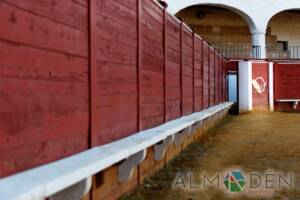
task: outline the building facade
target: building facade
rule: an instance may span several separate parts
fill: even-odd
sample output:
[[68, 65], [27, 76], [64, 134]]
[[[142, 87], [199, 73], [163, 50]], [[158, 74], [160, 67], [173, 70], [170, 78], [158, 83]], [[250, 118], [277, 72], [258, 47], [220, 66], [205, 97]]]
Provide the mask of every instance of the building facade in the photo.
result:
[[[228, 43], [228, 37], [235, 39], [230, 43], [250, 44], [255, 47], [260, 47], [259, 58], [267, 58], [266, 46], [274, 46], [274, 44], [281, 46], [282, 51], [287, 50], [289, 46], [294, 47], [300, 45], [300, 39], [296, 36], [300, 34], [300, 28], [299, 23], [300, 15], [298, 9], [300, 9], [300, 1], [294, 0], [264, 0], [266, 1], [254, 0], [250, 1], [246, 0], [187, 0], [183, 1], [179, 0], [168, 0], [169, 11], [177, 16], [183, 17], [186, 23], [197, 28], [194, 30], [201, 29], [205, 38], [212, 43]], [[224, 35], [228, 35], [226, 41], [226, 37], [221, 37], [217, 34], [218, 32]], [[213, 32], [215, 34], [206, 35], [207, 31]], [[289, 59], [292, 58], [299, 55], [290, 55]], [[212, 27], [206, 27], [207, 23]], [[298, 48], [292, 50], [297, 52]]]

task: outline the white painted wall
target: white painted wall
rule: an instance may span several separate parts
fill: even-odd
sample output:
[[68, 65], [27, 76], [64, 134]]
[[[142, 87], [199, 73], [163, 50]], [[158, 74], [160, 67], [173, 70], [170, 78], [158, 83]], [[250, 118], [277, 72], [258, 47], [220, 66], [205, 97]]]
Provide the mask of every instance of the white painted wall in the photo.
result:
[[270, 62], [269, 65], [269, 107], [270, 111], [274, 111], [274, 73], [273, 62]]
[[[265, 41], [264, 36], [266, 32], [268, 24], [272, 17], [281, 12], [287, 10], [296, 9], [300, 9], [300, 0], [166, 0], [169, 6], [168, 9], [171, 13], [175, 14], [181, 10], [187, 7], [197, 5], [209, 5], [221, 7], [226, 8], [235, 12], [242, 16], [245, 19], [249, 26], [252, 34], [252, 41], [253, 45], [265, 46]], [[263, 50], [261, 57], [264, 58], [266, 53]]]
[[238, 74], [239, 94], [239, 112], [242, 113], [252, 111], [253, 107], [252, 98], [252, 62], [250, 61], [242, 61], [240, 62], [239, 63], [238, 70]]

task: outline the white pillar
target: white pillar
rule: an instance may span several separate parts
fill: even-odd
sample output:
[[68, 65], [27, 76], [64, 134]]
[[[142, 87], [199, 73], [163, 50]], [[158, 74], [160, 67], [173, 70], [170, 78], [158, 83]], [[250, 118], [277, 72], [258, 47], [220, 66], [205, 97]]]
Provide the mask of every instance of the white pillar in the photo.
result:
[[239, 95], [238, 99], [239, 107], [239, 112], [242, 113], [252, 111], [253, 106], [252, 99], [252, 62], [250, 61], [241, 61], [243, 62], [239, 62], [238, 71], [238, 79], [239, 87], [238, 85]]
[[269, 65], [269, 107], [270, 111], [274, 111], [274, 86], [273, 88], [274, 82], [273, 66], [273, 62], [270, 62]]
[[253, 56], [255, 58], [261, 59], [265, 59], [266, 57], [266, 33], [264, 32], [252, 32], [252, 36]]

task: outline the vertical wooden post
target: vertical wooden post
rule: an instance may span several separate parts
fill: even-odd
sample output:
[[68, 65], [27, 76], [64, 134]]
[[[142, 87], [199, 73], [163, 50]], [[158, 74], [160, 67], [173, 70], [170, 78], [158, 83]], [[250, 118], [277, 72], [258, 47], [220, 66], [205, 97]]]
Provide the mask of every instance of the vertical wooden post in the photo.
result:
[[[136, 71], [137, 79], [137, 130], [138, 132], [142, 130], [141, 117], [141, 79], [142, 61], [142, 41], [143, 34], [142, 36], [142, 4], [143, 0], [136, 0], [137, 2], [137, 73]], [[138, 174], [138, 178], [137, 176], [138, 181], [138, 185], [142, 183], [140, 170], [140, 165], [137, 166]]]
[[227, 60], [225, 63], [225, 73], [224, 71], [225, 77], [225, 101], [229, 100], [228, 99], [228, 83], [227, 68]]
[[95, 129], [95, 124], [98, 123], [97, 118], [96, 111], [97, 113], [96, 97], [95, 95], [97, 87], [97, 74], [96, 63], [97, 65], [96, 56], [96, 36], [97, 38], [96, 29], [96, 0], [90, 0], [89, 3], [89, 119], [89, 127], [88, 142], [88, 146], [90, 149], [93, 145], [94, 147], [93, 140], [93, 135], [98, 131], [96, 130]]
[[164, 44], [164, 122], [166, 122], [168, 121], [167, 114], [168, 110], [167, 109], [167, 82], [168, 84], [167, 77], [167, 73], [168, 75], [167, 68], [167, 52], [168, 48], [167, 41], [167, 19], [168, 15], [167, 10], [167, 6], [165, 6], [164, 9], [164, 22], [163, 26], [164, 26], [163, 34], [164, 40], [163, 38]]
[[217, 104], [219, 104], [220, 94], [220, 80], [219, 82], [220, 78], [220, 69], [219, 71], [220, 67], [219, 64], [220, 66], [219, 54], [217, 54], [217, 92], [218, 90], [217, 95], [217, 99], [216, 97]]
[[195, 112], [195, 32], [193, 32], [193, 51], [192, 49], [193, 53], [192, 61], [193, 69], [193, 94], [192, 92], [193, 96], [193, 112]]
[[222, 54], [220, 58], [221, 60], [220, 72], [221, 78], [221, 88], [222, 86], [221, 90], [220, 103], [223, 103], [223, 56]]
[[144, 0], [137, 0], [137, 131], [141, 131], [142, 127], [141, 126], [141, 113], [140, 115], [141, 109], [141, 77], [142, 59], [142, 1]]
[[181, 92], [180, 90], [181, 96], [181, 116], [183, 116], [183, 23], [181, 20], [180, 27], [180, 86]]
[[222, 86], [221, 91], [221, 103], [223, 103], [223, 93], [224, 95], [223, 91], [224, 93], [223, 89], [224, 91], [223, 84], [224, 80], [223, 71], [223, 64], [224, 66], [223, 59], [223, 55], [221, 58], [221, 63], [222, 61], [221, 66], [221, 77], [222, 77], [221, 81], [222, 79], [221, 84], [221, 88]]
[[222, 101], [223, 103], [225, 99], [224, 96], [224, 83], [225, 85], [224, 76], [224, 57], [222, 57], [222, 69], [221, 67], [222, 73]]
[[216, 63], [217, 59], [216, 60], [217, 56], [216, 56], [217, 54], [216, 50], [214, 50], [214, 105], [216, 105], [217, 91], [217, 84], [216, 75], [217, 61]]
[[221, 87], [222, 85], [221, 80], [220, 82], [222, 76], [221, 69], [222, 64], [221, 63], [221, 57], [219, 54], [218, 59], [218, 103], [221, 103], [221, 98], [220, 98], [222, 94]]
[[210, 101], [211, 99], [211, 87], [210, 89], [211, 85], [211, 82], [210, 77], [211, 79], [211, 74], [210, 69], [211, 71], [210, 66], [211, 68], [210, 62], [211, 62], [210, 60], [211, 48], [212, 47], [208, 46], [208, 50], [209, 48], [208, 53], [208, 107], [212, 106], [211, 105]]
[[202, 53], [201, 57], [202, 55], [202, 59], [201, 63], [202, 61], [201, 67], [202, 65], [202, 98], [201, 96], [202, 100], [201, 110], [205, 109], [204, 108], [204, 41], [202, 37]]
[[225, 64], [224, 57], [223, 60], [223, 102], [225, 102], [226, 96], [225, 98], [226, 92], [226, 84], [225, 86], [226, 82], [225, 69], [226, 64], [225, 66]]

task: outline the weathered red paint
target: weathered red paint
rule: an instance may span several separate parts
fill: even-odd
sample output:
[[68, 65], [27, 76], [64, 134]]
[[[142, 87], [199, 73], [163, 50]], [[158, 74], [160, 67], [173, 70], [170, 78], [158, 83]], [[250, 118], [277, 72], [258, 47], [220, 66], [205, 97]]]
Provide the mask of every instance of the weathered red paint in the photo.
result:
[[195, 107], [195, 111], [199, 111], [203, 109], [203, 70], [202, 72], [203, 66], [203, 60], [202, 53], [203, 45], [203, 40], [198, 37], [195, 37], [195, 47], [194, 74], [194, 79], [195, 77], [194, 84], [195, 89], [194, 93], [195, 97], [195, 103], [194, 101]]
[[192, 71], [193, 75], [192, 80], [192, 89], [193, 105], [193, 111], [194, 113], [196, 108], [195, 105], [195, 56], [196, 52], [195, 47], [195, 34], [193, 31], [192, 36], [193, 41], [192, 44]]
[[210, 48], [210, 56], [209, 60], [210, 60], [209, 70], [210, 68], [209, 72], [210, 88], [209, 86], [210, 95], [209, 95], [210, 97], [209, 106], [211, 106], [215, 105], [215, 75], [214, 77], [215, 69], [215, 51], [211, 46]]
[[[218, 93], [216, 88], [224, 88], [225, 80], [217, 72], [218, 67], [214, 61], [214, 50], [200, 38], [194, 36], [192, 32], [182, 25], [153, 1], [146, 0], [120, 1], [101, 1], [95, 0], [57, 1], [55, 5], [51, 0], [38, 1], [32, 0], [8, 0], [0, 2], [0, 52], [1, 56], [0, 65], [0, 135], [0, 177], [8, 175], [69, 156], [95, 146], [101, 145], [133, 134], [140, 130], [150, 128], [179, 117], [208, 107], [217, 101], [214, 95]], [[218, 81], [221, 77], [224, 83]]]
[[177, 20], [176, 20], [170, 15], [168, 15], [167, 20], [167, 27], [168, 31], [166, 40], [168, 45], [167, 48], [167, 69], [168, 77], [166, 85], [167, 89], [166, 91], [167, 99], [167, 120], [171, 120], [177, 118], [181, 116], [181, 75], [180, 77], [181, 70], [180, 65], [181, 67], [180, 40], [180, 25]]
[[214, 105], [218, 104], [218, 63], [219, 65], [218, 60], [218, 53], [215, 50], [214, 54], [215, 53], [214, 57], [215, 55], [214, 61], [215, 59], [214, 70]]
[[193, 34], [190, 30], [185, 27], [187, 26], [183, 26], [183, 42], [182, 49], [183, 47], [182, 53], [183, 51], [183, 62], [182, 79], [183, 97], [182, 101], [183, 109], [183, 115], [191, 114], [193, 111], [193, 52]]
[[30, 0], [26, 1], [16, 0], [0, 1], [0, 51], [1, 55], [0, 64], [0, 100], [1, 104], [0, 113], [0, 177], [8, 175], [77, 153], [88, 148], [89, 118], [89, 66], [88, 3], [80, 5], [72, 1], [64, 2], [59, 0], [56, 5], [52, 5], [50, 0], [46, 0], [42, 2]]
[[93, 135], [92, 139], [93, 146], [95, 146], [110, 142], [135, 133], [141, 125], [139, 114], [142, 112], [138, 112], [140, 99], [138, 98], [140, 81], [139, 70], [141, 55], [140, 51], [145, 48], [141, 48], [141, 33], [139, 24], [141, 18], [137, 16], [141, 14], [138, 8], [142, 6], [140, 1], [134, 1], [123, 2], [113, 1], [96, 1], [96, 10], [97, 14], [96, 25], [96, 61], [97, 65], [95, 70], [97, 75], [96, 79], [97, 85], [95, 102], [96, 100], [97, 115], [95, 127], [96, 130]]
[[183, 76], [184, 78], [183, 73], [183, 45], [183, 22], [181, 22], [180, 25], [180, 90], [181, 90], [180, 94], [181, 100], [180, 104], [181, 110], [181, 116], [183, 116]]
[[168, 79], [167, 81], [168, 76], [167, 63], [168, 59], [167, 57], [168, 45], [167, 41], [168, 31], [168, 25], [167, 27], [168, 20], [168, 16], [167, 9], [165, 6], [164, 10], [163, 21], [163, 30], [164, 36], [163, 34], [164, 48], [163, 46], [164, 52], [164, 88], [164, 122], [167, 122], [168, 120], [167, 112], [168, 112], [167, 106], [168, 104], [167, 92], [168, 86], [167, 88]]
[[[265, 62], [259, 63], [255, 63], [255, 61], [252, 65], [252, 85], [253, 105], [253, 110], [269, 110], [269, 63]], [[257, 81], [259, 88], [255, 88], [254, 81]]]
[[[275, 102], [277, 101], [275, 100], [286, 99], [300, 99], [300, 64], [298, 63], [275, 63], [274, 66], [274, 98]], [[279, 103], [275, 103], [275, 109], [280, 110], [290, 110], [293, 108], [292, 107], [291, 103]], [[297, 109], [299, 112], [300, 108], [298, 105]]]
[[223, 82], [222, 81], [223, 89], [223, 102], [227, 100], [228, 98], [228, 88], [227, 83], [228, 85], [227, 75], [228, 71], [227, 70], [227, 65], [228, 63], [224, 58], [222, 63], [223, 67], [222, 65]]
[[143, 40], [142, 29], [143, 9], [143, 5], [142, 7], [143, 1], [141, 0], [136, 0], [137, 8], [136, 6], [137, 11], [136, 22], [137, 22], [136, 27], [137, 25], [137, 53], [136, 60], [137, 58], [136, 73], [136, 98], [137, 96], [136, 113], [137, 121], [136, 126], [136, 130], [138, 131], [142, 130], [141, 119], [141, 106], [142, 102], [141, 97], [141, 89], [142, 69], [143, 49]]
[[209, 76], [210, 78], [209, 71], [210, 71], [209, 68], [210, 68], [209, 63], [210, 49], [209, 45], [205, 42], [203, 44], [203, 108], [208, 108], [209, 106], [210, 93], [209, 90], [210, 86], [209, 88], [210, 81]]
[[226, 69], [227, 71], [236, 72], [238, 71], [238, 65], [239, 61], [229, 61], [226, 66]]
[[93, 135], [97, 133], [97, 130], [95, 126], [98, 122], [97, 121], [97, 116], [100, 114], [97, 114], [98, 109], [97, 108], [97, 98], [96, 94], [97, 88], [97, 76], [96, 49], [96, 39], [97, 35], [96, 22], [96, 0], [90, 0], [89, 5], [89, 20], [90, 24], [89, 25], [89, 54], [90, 58], [89, 79], [90, 84], [89, 91], [89, 96], [90, 98], [89, 105], [90, 121], [89, 119], [90, 132], [88, 135], [88, 139], [89, 147], [93, 147]]
[[163, 39], [164, 32], [163, 29], [163, 11], [157, 4], [152, 1], [147, 0], [143, 0], [143, 5], [142, 6], [143, 10], [142, 17], [143, 21], [147, 21], [147, 25], [143, 25], [142, 30], [143, 50], [141, 85], [141, 108], [140, 112], [141, 118], [141, 126], [142, 130], [150, 128], [158, 125], [164, 123], [164, 91], [163, 87], [164, 79], [164, 62]]

